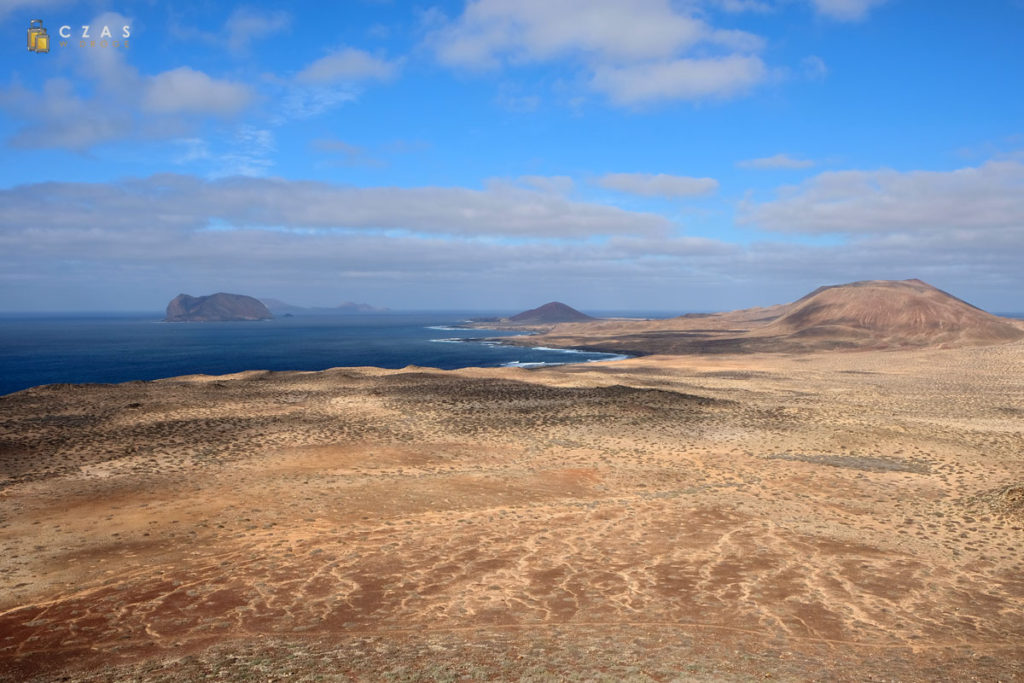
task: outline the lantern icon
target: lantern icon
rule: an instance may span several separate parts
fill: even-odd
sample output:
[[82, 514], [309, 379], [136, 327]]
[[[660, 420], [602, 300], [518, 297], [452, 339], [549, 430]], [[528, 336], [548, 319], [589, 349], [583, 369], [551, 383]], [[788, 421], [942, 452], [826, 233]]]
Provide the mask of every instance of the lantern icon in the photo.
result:
[[44, 29], [42, 20], [36, 19], [30, 21], [30, 26], [28, 30], [27, 39], [28, 50], [37, 53], [48, 53], [50, 50], [50, 41], [45, 27]]

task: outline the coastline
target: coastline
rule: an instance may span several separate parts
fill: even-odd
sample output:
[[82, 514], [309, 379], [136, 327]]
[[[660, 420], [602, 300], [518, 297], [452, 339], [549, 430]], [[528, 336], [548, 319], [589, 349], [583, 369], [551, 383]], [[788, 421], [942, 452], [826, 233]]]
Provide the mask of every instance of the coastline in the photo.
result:
[[[148, 311], [123, 315], [95, 314], [72, 316], [21, 316], [0, 320], [0, 396], [38, 386], [75, 383], [116, 384], [132, 381], [147, 381], [194, 374], [221, 375], [260, 369], [272, 371], [315, 371], [338, 367], [375, 367], [395, 369], [411, 365], [444, 369], [511, 366], [538, 367], [613, 357], [602, 351], [581, 359], [561, 345], [533, 343], [533, 331], [516, 330], [525, 342], [510, 344], [501, 337], [508, 331], [483, 332], [452, 322], [466, 319], [457, 313], [320, 316], [279, 320], [195, 324], [164, 323]], [[440, 336], [487, 339], [475, 346], [432, 343]]]
[[[504, 337], [484, 337], [480, 338], [458, 337], [430, 340], [441, 343], [480, 343], [490, 345], [516, 347], [540, 351], [552, 351], [564, 353], [584, 353], [603, 354], [612, 356], [608, 358], [580, 360], [576, 363], [611, 362], [633, 358], [650, 354], [640, 353], [625, 353], [618, 350], [583, 344], [567, 345], [547, 344], [539, 346], [528, 342], [529, 338], [543, 335], [546, 330], [531, 329], [524, 331], [522, 326], [510, 326], [505, 327], [487, 326], [469, 326], [431, 327], [430, 329], [458, 330], [463, 329], [507, 331], [521, 331], [520, 334]], [[519, 364], [505, 364], [506, 367], [540, 367], [573, 364], [572, 360], [565, 363], [542, 362]]]

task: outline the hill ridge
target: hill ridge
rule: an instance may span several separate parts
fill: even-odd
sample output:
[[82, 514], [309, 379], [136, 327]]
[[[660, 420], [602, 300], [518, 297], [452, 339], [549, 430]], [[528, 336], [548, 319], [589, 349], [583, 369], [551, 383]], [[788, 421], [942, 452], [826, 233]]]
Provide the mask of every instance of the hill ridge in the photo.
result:
[[581, 312], [561, 302], [553, 301], [536, 308], [525, 311], [508, 318], [509, 322], [526, 323], [556, 323], [593, 321], [598, 319]]
[[839, 350], [942, 348], [1003, 344], [1024, 339], [1024, 322], [999, 317], [916, 278], [905, 280], [868, 280], [819, 287], [791, 303], [701, 316], [641, 321], [595, 321], [585, 325], [557, 326], [546, 334], [530, 338], [531, 343], [637, 355], [658, 354], [787, 353]]

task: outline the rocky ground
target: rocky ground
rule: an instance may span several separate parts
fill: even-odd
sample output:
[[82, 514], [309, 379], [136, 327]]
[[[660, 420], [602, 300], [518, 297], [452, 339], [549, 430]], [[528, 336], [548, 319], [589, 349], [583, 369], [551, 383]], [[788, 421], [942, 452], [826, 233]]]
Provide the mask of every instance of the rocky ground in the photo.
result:
[[318, 373], [251, 373], [115, 385], [54, 385], [0, 398], [0, 677], [8, 680], [272, 680], [551, 680], [1023, 680], [1024, 665], [1024, 342], [951, 350], [651, 357], [541, 369], [400, 370], [339, 369]]

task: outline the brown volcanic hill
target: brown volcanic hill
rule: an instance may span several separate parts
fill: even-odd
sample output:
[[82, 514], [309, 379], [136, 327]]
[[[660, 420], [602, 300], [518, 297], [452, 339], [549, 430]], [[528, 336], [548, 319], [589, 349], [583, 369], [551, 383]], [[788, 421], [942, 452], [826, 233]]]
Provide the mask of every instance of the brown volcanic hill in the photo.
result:
[[271, 313], [263, 303], [252, 297], [237, 294], [217, 293], [212, 295], [196, 297], [181, 293], [167, 305], [165, 322], [200, 322], [245, 321], [269, 319], [273, 317]]
[[510, 322], [533, 324], [541, 324], [592, 321], [596, 319], [560, 302], [550, 302], [537, 308], [525, 311], [509, 318]]
[[556, 326], [547, 333], [520, 340], [508, 339], [505, 343], [566, 347], [638, 355], [656, 354], [797, 353], [810, 351], [975, 346], [1008, 343], [1024, 338], [1024, 323], [995, 316], [919, 280], [869, 281], [822, 287], [792, 303], [724, 313], [645, 321], [608, 320], [576, 325]]
[[1009, 321], [990, 314], [962, 300], [917, 279], [898, 281], [862, 281], [841, 285], [821, 287], [786, 307], [782, 315], [756, 332], [758, 336], [768, 336], [828, 340], [855, 346], [931, 346], [957, 344], [989, 344], [1013, 341], [1024, 337], [1024, 331]]

